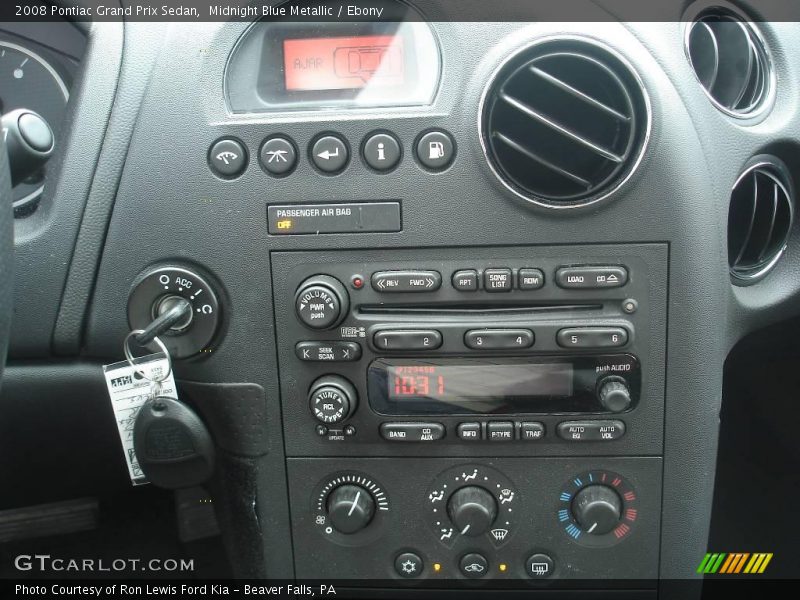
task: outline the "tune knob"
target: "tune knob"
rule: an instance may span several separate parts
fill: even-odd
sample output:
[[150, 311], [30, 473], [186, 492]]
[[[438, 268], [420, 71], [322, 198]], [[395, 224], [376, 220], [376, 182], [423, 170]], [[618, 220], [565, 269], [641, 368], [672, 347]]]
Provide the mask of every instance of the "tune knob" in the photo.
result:
[[343, 284], [335, 278], [324, 275], [318, 275], [305, 280], [299, 287], [295, 297], [295, 310], [298, 317], [303, 324], [312, 329], [328, 329], [336, 326], [344, 319], [349, 308], [349, 297]]
[[606, 378], [600, 384], [598, 390], [598, 399], [603, 407], [612, 412], [622, 412], [628, 409], [632, 401], [629, 389], [624, 381], [620, 378]]
[[332, 491], [327, 500], [327, 512], [330, 523], [338, 531], [345, 534], [352, 534], [367, 527], [373, 518], [375, 511], [375, 503], [369, 491], [359, 485], [347, 484], [339, 487]]
[[358, 397], [354, 386], [345, 378], [335, 375], [326, 375], [314, 381], [309, 392], [309, 402], [311, 411], [320, 422], [326, 424], [336, 424], [344, 421], [351, 416], [357, 407]]
[[495, 520], [497, 513], [497, 504], [494, 497], [484, 488], [477, 486], [467, 486], [459, 489], [451, 496], [448, 502], [448, 513], [457, 531], [463, 535], [477, 537], [487, 532]]
[[608, 486], [596, 484], [592, 484], [585, 487], [576, 494], [572, 503], [572, 511], [576, 521], [584, 532], [594, 535], [603, 535], [613, 530], [619, 523], [621, 518], [622, 502], [618, 494]]

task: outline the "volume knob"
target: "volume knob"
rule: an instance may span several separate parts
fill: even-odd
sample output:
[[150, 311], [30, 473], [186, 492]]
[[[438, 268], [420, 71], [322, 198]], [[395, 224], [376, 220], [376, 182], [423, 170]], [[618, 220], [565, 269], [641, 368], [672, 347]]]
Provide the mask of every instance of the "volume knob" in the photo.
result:
[[609, 378], [602, 381], [598, 389], [598, 399], [603, 407], [612, 412], [622, 412], [626, 410], [630, 407], [632, 401], [629, 389], [624, 381], [618, 378]]
[[303, 324], [312, 329], [329, 329], [339, 324], [346, 317], [349, 307], [349, 297], [345, 288], [342, 283], [333, 277], [325, 275], [318, 275], [305, 280], [298, 288], [295, 298], [295, 310], [298, 317]]

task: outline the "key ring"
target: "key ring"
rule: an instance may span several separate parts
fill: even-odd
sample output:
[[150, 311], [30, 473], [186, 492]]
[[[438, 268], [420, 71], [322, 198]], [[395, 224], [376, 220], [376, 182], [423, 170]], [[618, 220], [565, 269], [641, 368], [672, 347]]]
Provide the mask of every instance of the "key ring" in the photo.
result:
[[158, 346], [160, 351], [164, 354], [167, 361], [167, 371], [159, 378], [151, 378], [147, 376], [141, 368], [137, 366], [133, 355], [130, 348], [130, 342], [133, 337], [141, 335], [145, 330], [137, 329], [127, 334], [123, 344], [123, 349], [126, 360], [142, 378], [157, 384], [162, 382], [168, 378], [172, 371], [172, 366], [169, 352], [165, 345], [158, 336], [154, 337], [152, 342]]

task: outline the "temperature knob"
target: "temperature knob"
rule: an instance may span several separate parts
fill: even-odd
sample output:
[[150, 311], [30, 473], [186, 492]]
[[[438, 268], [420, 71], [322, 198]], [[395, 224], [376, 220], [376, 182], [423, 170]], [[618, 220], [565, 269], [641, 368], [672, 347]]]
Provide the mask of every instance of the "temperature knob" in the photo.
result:
[[484, 534], [489, 530], [497, 515], [497, 504], [493, 496], [484, 488], [477, 486], [467, 486], [459, 489], [451, 496], [448, 502], [448, 513], [456, 529], [460, 534], [471, 537], [476, 537]]
[[375, 503], [369, 491], [359, 485], [347, 484], [335, 489], [329, 496], [327, 502], [327, 512], [330, 523], [338, 532], [346, 534], [352, 534], [367, 527], [373, 518], [375, 511]]
[[620, 523], [622, 510], [622, 502], [619, 495], [612, 489], [606, 485], [593, 484], [585, 487], [576, 494], [572, 504], [572, 509], [575, 519], [582, 530], [589, 534], [596, 535], [602, 535], [610, 532]]
[[349, 297], [345, 288], [341, 282], [332, 277], [324, 275], [318, 275], [305, 280], [299, 287], [295, 297], [295, 310], [299, 319], [303, 324], [312, 329], [329, 329], [339, 324], [345, 317], [349, 308]]
[[598, 399], [603, 407], [612, 412], [621, 412], [627, 410], [632, 402], [630, 392], [624, 380], [616, 377], [602, 379], [598, 388]]
[[356, 390], [352, 384], [341, 376], [329, 375], [317, 379], [310, 388], [309, 397], [310, 408], [315, 417], [323, 424], [335, 424], [343, 422], [352, 415], [356, 408], [358, 399]]

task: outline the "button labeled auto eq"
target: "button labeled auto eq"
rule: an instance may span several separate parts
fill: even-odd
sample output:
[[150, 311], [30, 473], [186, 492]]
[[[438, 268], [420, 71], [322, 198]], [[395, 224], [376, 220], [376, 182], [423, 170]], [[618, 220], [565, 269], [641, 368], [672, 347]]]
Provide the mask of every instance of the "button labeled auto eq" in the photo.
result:
[[577, 266], [559, 268], [556, 273], [556, 281], [559, 287], [570, 289], [612, 288], [621, 287], [627, 283], [628, 273], [626, 267], [616, 266]]
[[371, 281], [373, 289], [379, 292], [393, 293], [410, 292], [429, 292], [438, 290], [441, 286], [442, 278], [439, 272], [431, 270], [421, 270], [419, 271], [387, 271], [377, 272], [372, 275]]
[[532, 331], [525, 329], [485, 329], [481, 330], [470, 330], [465, 333], [464, 343], [468, 348], [480, 350], [515, 349], [532, 347], [534, 340], [534, 335]]
[[397, 351], [406, 350], [417, 350], [434, 349], [439, 348], [442, 344], [442, 336], [440, 332], [436, 330], [383, 330], [375, 333], [373, 339], [374, 345], [381, 350]]

